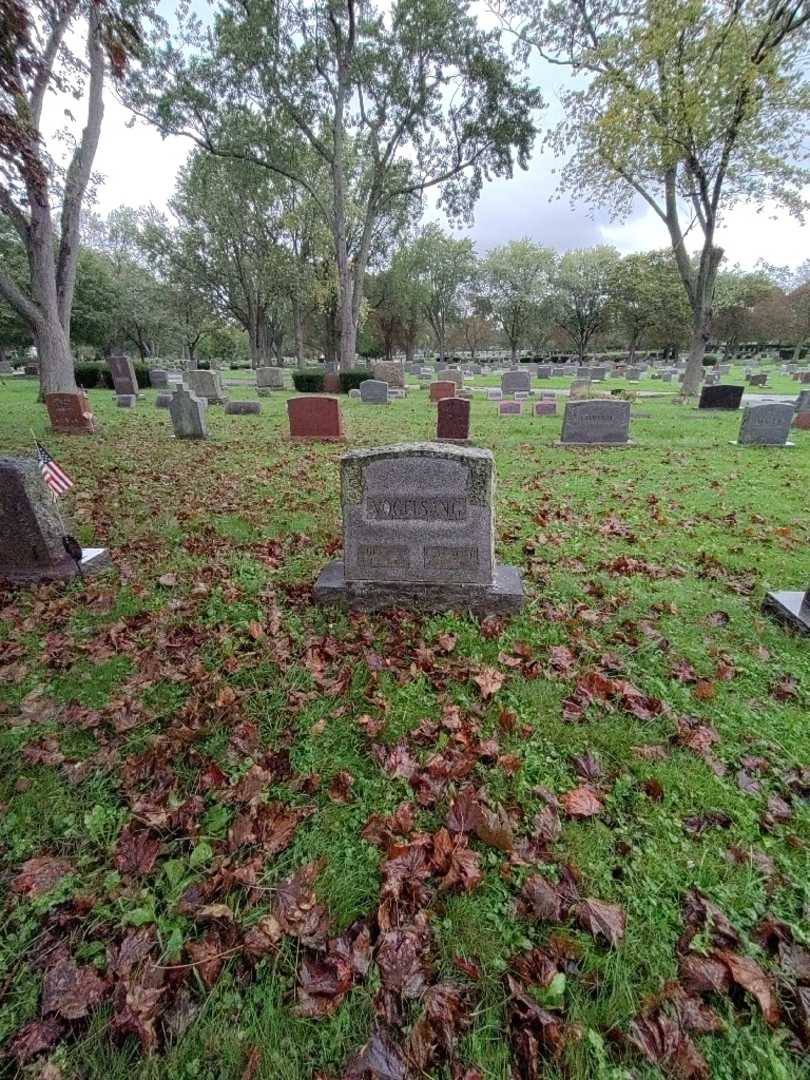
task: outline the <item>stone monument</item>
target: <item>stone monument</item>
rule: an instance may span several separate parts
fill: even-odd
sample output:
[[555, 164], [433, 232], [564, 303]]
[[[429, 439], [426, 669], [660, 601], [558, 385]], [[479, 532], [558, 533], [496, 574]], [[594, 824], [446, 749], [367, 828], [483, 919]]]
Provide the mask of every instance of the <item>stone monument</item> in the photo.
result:
[[437, 402], [437, 441], [465, 444], [469, 441], [470, 415], [471, 406], [469, 400], [457, 397], [444, 397]]
[[225, 403], [224, 411], [226, 415], [243, 415], [260, 414], [262, 410], [261, 402], [250, 400], [230, 400]]
[[116, 395], [138, 395], [138, 385], [133, 362], [129, 357], [122, 355], [109, 357], [108, 362], [112, 377]]
[[67, 531], [55, 508], [52, 496], [42, 477], [38, 462], [32, 458], [0, 458], [0, 577], [18, 583], [36, 583], [41, 581], [68, 579], [80, 573], [93, 574], [110, 566], [108, 550], [100, 548], [82, 548], [79, 566], [69, 554], [63, 541]]
[[389, 390], [388, 383], [381, 380], [369, 379], [360, 383], [360, 398], [363, 403], [374, 404], [389, 404]]
[[52, 430], [57, 433], [73, 434], [78, 433], [94, 433], [96, 429], [94, 416], [90, 411], [89, 400], [85, 391], [77, 390], [72, 392], [62, 393], [53, 393], [45, 395], [45, 403], [48, 413]]
[[256, 378], [257, 392], [260, 397], [268, 396], [275, 391], [280, 391], [284, 389], [283, 369], [279, 367], [268, 366], [256, 368]]
[[306, 395], [286, 400], [290, 429], [290, 438], [294, 440], [311, 441], [346, 441], [339, 399], [335, 397], [319, 395]]
[[804, 634], [810, 634], [810, 588], [803, 592], [797, 592], [785, 591], [768, 593], [763, 604], [763, 610], [772, 615], [780, 621]]
[[568, 401], [565, 408], [561, 436], [558, 445], [627, 445], [629, 437], [630, 409], [630, 401], [593, 399], [581, 401]]
[[344, 535], [344, 558], [329, 564], [322, 572], [313, 590], [316, 601], [369, 610], [403, 607], [432, 611], [469, 610], [478, 613], [510, 613], [518, 610], [524, 598], [519, 570], [494, 563], [494, 518], [495, 472], [491, 451], [436, 443], [413, 443], [350, 452], [341, 459], [341, 493]]
[[184, 380], [195, 395], [206, 399], [209, 404], [224, 404], [226, 399], [219, 372], [214, 370], [194, 369], [185, 373]]
[[504, 396], [517, 392], [531, 393], [531, 375], [529, 372], [520, 370], [511, 370], [504, 373], [501, 378], [501, 391]]
[[443, 380], [434, 382], [429, 385], [429, 397], [431, 402], [436, 403], [442, 399], [455, 397], [457, 388], [455, 382], [448, 380]]
[[376, 361], [373, 365], [372, 370], [373, 380], [382, 381], [387, 383], [389, 387], [405, 388], [404, 369], [402, 363], [391, 361]]
[[698, 409], [738, 410], [740, 405], [744, 391], [744, 387], [727, 384], [703, 385], [698, 405]]
[[790, 430], [794, 417], [794, 406], [790, 403], [764, 403], [746, 407], [743, 412], [741, 424], [736, 445], [785, 446], [791, 447], [795, 444], [788, 441]]
[[175, 438], [204, 439], [208, 437], [207, 414], [207, 401], [197, 396], [190, 390], [184, 387], [179, 387], [170, 398], [168, 404]]

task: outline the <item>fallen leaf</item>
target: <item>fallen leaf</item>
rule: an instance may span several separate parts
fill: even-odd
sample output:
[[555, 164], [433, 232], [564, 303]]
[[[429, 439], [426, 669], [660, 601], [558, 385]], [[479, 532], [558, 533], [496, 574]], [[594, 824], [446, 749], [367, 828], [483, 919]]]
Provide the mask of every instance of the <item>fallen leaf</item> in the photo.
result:
[[588, 817], [598, 815], [604, 808], [598, 793], [591, 785], [584, 784], [568, 791], [562, 795], [560, 801], [566, 813], [572, 817]]
[[586, 898], [575, 907], [575, 914], [579, 925], [590, 932], [595, 938], [602, 936], [614, 947], [623, 939], [625, 933], [626, 917], [622, 907], [607, 902], [592, 898]]
[[107, 987], [106, 982], [89, 966], [79, 968], [71, 958], [62, 958], [47, 970], [43, 980], [42, 991], [42, 1014], [54, 1013], [67, 1020], [75, 1020], [86, 1016], [89, 1010], [99, 1003], [104, 997]]

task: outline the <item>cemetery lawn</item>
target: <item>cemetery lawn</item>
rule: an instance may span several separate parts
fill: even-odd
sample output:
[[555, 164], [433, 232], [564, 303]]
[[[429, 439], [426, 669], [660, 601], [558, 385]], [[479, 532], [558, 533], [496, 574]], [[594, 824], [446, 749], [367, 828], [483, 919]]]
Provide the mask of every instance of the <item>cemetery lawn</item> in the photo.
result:
[[[207, 443], [175, 442], [150, 390], [134, 410], [117, 410], [110, 392], [90, 391], [100, 430], [95, 437], [51, 435], [32, 380], [0, 386], [0, 454], [28, 455], [33, 431], [76, 482], [66, 504], [82, 543], [109, 546], [118, 573], [83, 583], [0, 593], [0, 859], [4, 905], [0, 944], [0, 1031], [8, 1075], [141, 1080], [304, 1080], [311, 1077], [561, 1078], [800, 1078], [808, 1075], [802, 1048], [810, 1035], [810, 806], [810, 646], [759, 612], [767, 589], [803, 589], [810, 581], [810, 432], [794, 431], [794, 450], [732, 447], [742, 414], [701, 412], [658, 398], [636, 402], [628, 449], [556, 449], [561, 418], [500, 418], [494, 402], [474, 401], [471, 433], [496, 457], [498, 558], [521, 567], [528, 596], [523, 613], [509, 622], [442, 615], [351, 616], [313, 607], [310, 589], [321, 567], [341, 549], [337, 446], [287, 442], [285, 393], [265, 398], [261, 417], [212, 414]], [[383, 409], [342, 401], [350, 446], [430, 438], [436, 417], [423, 390]], [[371, 1036], [365, 1059], [348, 1064]]]

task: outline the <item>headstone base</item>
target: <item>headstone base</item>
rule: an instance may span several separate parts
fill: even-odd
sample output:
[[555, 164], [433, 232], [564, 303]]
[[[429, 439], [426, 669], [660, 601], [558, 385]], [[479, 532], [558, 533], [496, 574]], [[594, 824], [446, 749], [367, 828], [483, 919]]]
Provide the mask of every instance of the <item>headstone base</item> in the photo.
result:
[[740, 446], [745, 447], [770, 449], [777, 448], [793, 448], [796, 444], [793, 442], [788, 441], [784, 443], [742, 443], [737, 440], [731, 440], [729, 444], [733, 446]]
[[810, 634], [810, 606], [805, 601], [806, 593], [800, 592], [782, 591], [784, 592], [768, 593], [763, 604], [763, 611], [771, 615], [802, 633]]
[[348, 440], [346, 436], [310, 435], [305, 435], [301, 436], [287, 436], [288, 441], [295, 443], [321, 442], [338, 443], [346, 443]]
[[510, 615], [519, 611], [524, 601], [523, 585], [519, 570], [511, 565], [496, 565], [494, 582], [491, 586], [462, 583], [414, 582], [401, 583], [345, 581], [343, 559], [328, 564], [320, 574], [314, 587], [314, 599], [319, 604], [340, 606], [363, 611], [377, 611], [398, 607], [430, 612], [453, 611], [469, 611], [475, 614], [489, 614]]
[[[64, 560], [39, 570], [30, 570], [16, 573], [7, 571], [3, 576], [14, 584], [32, 585], [50, 581], [65, 581], [76, 577], [79, 572], [75, 562], [66, 554]], [[109, 550], [105, 548], [83, 548], [80, 566], [82, 575], [87, 576], [94, 576], [110, 569], [112, 565], [109, 555]]]
[[432, 441], [439, 443], [446, 443], [459, 446], [473, 446], [477, 445], [470, 439], [459, 439], [436, 436]]
[[628, 440], [625, 442], [574, 442], [568, 441], [564, 442], [557, 440], [552, 445], [556, 448], [627, 448], [635, 446], [634, 440]]

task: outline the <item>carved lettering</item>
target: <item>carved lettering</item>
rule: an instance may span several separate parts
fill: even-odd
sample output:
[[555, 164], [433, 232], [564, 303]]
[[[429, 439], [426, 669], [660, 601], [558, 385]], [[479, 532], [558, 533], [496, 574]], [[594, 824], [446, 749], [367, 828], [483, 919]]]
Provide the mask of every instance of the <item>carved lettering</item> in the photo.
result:
[[405, 545], [386, 545], [360, 544], [357, 551], [357, 566], [370, 569], [391, 567], [407, 569], [409, 564], [408, 549]]
[[425, 546], [424, 551], [424, 568], [431, 570], [458, 569], [477, 569], [479, 565], [479, 550], [477, 546]]
[[366, 508], [367, 517], [373, 520], [407, 521], [411, 520], [434, 521], [464, 521], [467, 517], [467, 500], [462, 497], [446, 496], [448, 497], [367, 497]]

